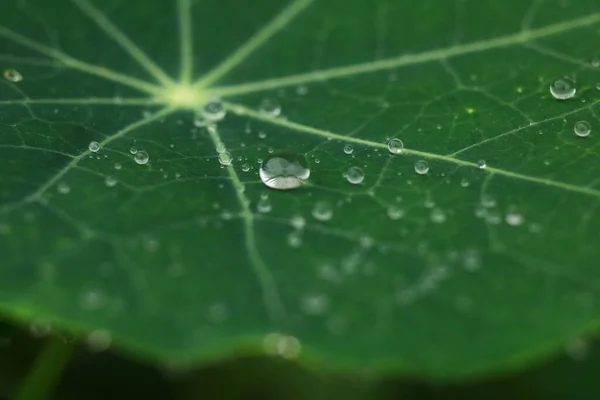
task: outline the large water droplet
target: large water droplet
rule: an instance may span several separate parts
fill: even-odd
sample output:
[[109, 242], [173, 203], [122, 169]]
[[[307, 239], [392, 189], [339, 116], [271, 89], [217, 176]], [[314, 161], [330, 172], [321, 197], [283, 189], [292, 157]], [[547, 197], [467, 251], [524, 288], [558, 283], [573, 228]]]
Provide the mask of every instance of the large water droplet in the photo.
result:
[[401, 154], [403, 151], [404, 147], [403, 143], [400, 139], [394, 138], [388, 142], [388, 149], [390, 153], [395, 154]]
[[94, 153], [99, 151], [100, 149], [100, 145], [97, 141], [93, 141], [89, 143], [88, 147], [89, 151], [94, 152]]
[[550, 92], [554, 98], [561, 100], [565, 100], [570, 99], [574, 97], [576, 93], [576, 83], [572, 78], [568, 77], [563, 77], [555, 80], [550, 86]]
[[143, 151], [137, 151], [134, 157], [136, 163], [141, 165], [146, 164], [149, 160], [149, 156], [147, 152]]
[[591, 125], [586, 121], [580, 121], [574, 124], [574, 132], [577, 136], [581, 137], [585, 137], [589, 135], [591, 131]]
[[278, 117], [281, 113], [281, 106], [277, 99], [271, 98], [266, 98], [261, 101], [259, 106], [259, 110], [261, 113], [271, 117]]
[[202, 108], [201, 113], [203, 118], [207, 121], [212, 122], [216, 122], [220, 121], [225, 118], [227, 112], [220, 100], [211, 100]]
[[228, 152], [227, 151], [219, 153], [218, 158], [219, 163], [222, 165], [226, 166], [231, 164], [233, 160], [233, 158], [231, 154]]
[[4, 75], [5, 79], [11, 82], [15, 83], [19, 82], [23, 80], [23, 78], [20, 72], [14, 69], [7, 69], [4, 71]]
[[346, 180], [351, 184], [359, 184], [363, 182], [365, 174], [361, 168], [354, 166], [349, 168], [345, 174]]
[[487, 164], [485, 160], [480, 160], [477, 162], [478, 168], [483, 169], [485, 169], [487, 166]]
[[429, 170], [429, 166], [427, 161], [423, 160], [418, 160], [415, 164], [414, 166], [415, 172], [422, 175], [427, 174]]
[[310, 177], [310, 171], [306, 158], [300, 154], [288, 151], [282, 151], [271, 154], [260, 166], [259, 173], [261, 180], [266, 186], [273, 189], [284, 190], [293, 189], [298, 187]]
[[331, 219], [333, 215], [333, 211], [332, 207], [330, 203], [326, 201], [318, 201], [315, 205], [312, 211], [313, 217], [317, 220], [323, 222], [327, 221]]

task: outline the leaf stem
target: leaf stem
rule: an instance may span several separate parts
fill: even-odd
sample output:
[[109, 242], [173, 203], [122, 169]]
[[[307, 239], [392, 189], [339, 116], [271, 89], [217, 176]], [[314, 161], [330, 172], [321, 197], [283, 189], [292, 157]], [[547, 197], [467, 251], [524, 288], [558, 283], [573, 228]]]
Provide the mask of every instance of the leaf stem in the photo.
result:
[[43, 349], [35, 361], [33, 367], [28, 374], [22, 381], [14, 400], [37, 400], [49, 398], [54, 390], [56, 385], [74, 350], [74, 344], [65, 342], [61, 337], [53, 335]]

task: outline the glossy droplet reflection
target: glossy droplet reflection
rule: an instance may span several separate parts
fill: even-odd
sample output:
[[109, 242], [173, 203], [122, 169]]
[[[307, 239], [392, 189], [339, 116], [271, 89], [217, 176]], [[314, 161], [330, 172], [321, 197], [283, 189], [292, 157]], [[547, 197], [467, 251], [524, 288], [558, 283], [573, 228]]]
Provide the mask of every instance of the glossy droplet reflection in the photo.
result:
[[267, 187], [280, 190], [287, 190], [297, 188], [310, 177], [310, 170], [306, 159], [303, 155], [289, 151], [280, 151], [272, 154], [262, 163], [259, 172], [260, 179]]
[[400, 139], [394, 138], [388, 142], [388, 149], [390, 153], [395, 154], [400, 154], [403, 152], [404, 146], [403, 142]]
[[575, 95], [577, 90], [575, 81], [569, 77], [563, 77], [555, 80], [550, 86], [550, 92], [554, 98], [561, 100], [565, 100], [573, 98]]
[[4, 71], [4, 78], [10, 82], [15, 83], [22, 81], [23, 78], [20, 72], [14, 69], [7, 69], [5, 70]]
[[591, 130], [591, 125], [586, 121], [580, 121], [574, 124], [574, 132], [577, 136], [582, 137], [586, 137], [590, 134]]
[[140, 165], [142, 165], [147, 164], [147, 163], [149, 160], [149, 156], [147, 152], [143, 151], [137, 151], [134, 156], [135, 162]]
[[344, 174], [347, 181], [351, 184], [357, 185], [363, 182], [365, 176], [364, 172], [361, 168], [354, 166], [353, 166], [349, 168], [348, 169], [345, 174]]

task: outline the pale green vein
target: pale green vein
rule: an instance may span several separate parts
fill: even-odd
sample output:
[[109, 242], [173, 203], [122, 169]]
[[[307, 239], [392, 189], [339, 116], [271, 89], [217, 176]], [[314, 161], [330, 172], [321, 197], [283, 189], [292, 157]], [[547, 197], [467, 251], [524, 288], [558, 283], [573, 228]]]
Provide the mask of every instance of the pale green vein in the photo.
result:
[[187, 84], [191, 83], [193, 68], [193, 35], [191, 9], [191, 0], [178, 0], [177, 3], [179, 23], [180, 44], [181, 60], [181, 74], [180, 78], [183, 84]]
[[[244, 231], [245, 245], [250, 262], [257, 277], [263, 293], [263, 301], [271, 318], [276, 321], [281, 319], [284, 315], [284, 308], [278, 291], [276, 282], [261, 256], [257, 246], [254, 226], [255, 216], [250, 207], [250, 203], [244, 194], [244, 186], [233, 166], [229, 164], [226, 168], [233, 184], [236, 195], [242, 209], [242, 218], [244, 222]], [[213, 142], [217, 148], [226, 148], [215, 127], [209, 127], [208, 131]]]
[[63, 98], [31, 99], [9, 100], [0, 100], [0, 105], [19, 105], [38, 104], [61, 105], [111, 105], [120, 106], [124, 105], [129, 106], [147, 106], [165, 104], [161, 99], [145, 98], [100, 98], [92, 97], [90, 98]]
[[559, 115], [558, 116], [549, 118], [535, 122], [530, 123], [530, 124], [515, 128], [505, 132], [489, 138], [480, 141], [462, 148], [448, 155], [449, 157], [453, 157], [459, 154], [493, 141], [501, 138], [507, 136], [514, 134], [526, 129], [533, 128], [540, 125], [557, 120], [563, 119], [570, 115], [578, 113], [590, 109], [594, 106], [600, 103], [600, 99], [590, 104], [570, 111]]
[[237, 66], [241, 63], [257, 49], [265, 43], [275, 34], [280, 30], [284, 28], [303, 10], [315, 0], [294, 0], [290, 5], [285, 8], [270, 22], [216, 67], [201, 78], [195, 84], [196, 87], [201, 88], [207, 87]]
[[[242, 115], [286, 128], [319, 136], [332, 140], [334, 139], [346, 142], [387, 149], [387, 144], [375, 142], [367, 140], [343, 135], [307, 126], [287, 120], [267, 116], [239, 104], [225, 103], [225, 107], [238, 115]], [[600, 191], [590, 187], [580, 186], [562, 182], [513, 172], [497, 168], [487, 167], [484, 171], [493, 174], [536, 183], [561, 189], [566, 191], [575, 192], [595, 197], [600, 197]], [[434, 159], [466, 167], [475, 168], [479, 169], [479, 165], [474, 162], [464, 160], [450, 156], [405, 148], [404, 147], [403, 154], [417, 156], [426, 159]]]
[[[43, 195], [47, 190], [55, 185], [85, 157], [92, 153], [90, 150], [86, 150], [76, 156], [72, 157], [71, 161], [64, 166], [60, 171], [42, 185], [33, 193], [26, 197], [21, 203], [14, 205], [10, 205], [3, 207], [0, 211], [0, 215], [15, 208], [24, 203], [29, 203], [40, 200]], [[131, 124], [100, 142], [100, 146], [103, 147], [131, 132], [156, 120], [164, 117], [176, 110], [173, 108], [165, 108], [149, 116], [143, 118]]]
[[31, 146], [25, 145], [16, 145], [4, 144], [0, 144], [0, 149], [3, 148], [13, 149], [18, 150], [27, 150], [43, 152], [61, 155], [62, 156], [70, 158], [76, 157], [72, 155], [61, 151], [50, 149]]
[[0, 36], [4, 37], [47, 56], [60, 62], [65, 66], [85, 72], [112, 81], [152, 94], [160, 94], [164, 91], [159, 87], [149, 83], [130, 76], [113, 71], [107, 68], [90, 64], [72, 57], [60, 51], [37, 42], [21, 35], [3, 26], [0, 26]]
[[428, 51], [416, 54], [408, 54], [393, 58], [339, 67], [283, 77], [222, 87], [217, 87], [210, 91], [216, 96], [232, 96], [247, 93], [274, 89], [282, 87], [351, 76], [366, 73], [441, 60], [463, 55], [519, 44], [523, 44], [531, 41], [571, 30], [588, 26], [600, 22], [600, 13], [595, 13], [584, 17], [546, 26], [538, 29], [522, 31], [514, 34], [489, 39], [465, 44], [455, 45], [447, 48]]
[[170, 86], [174, 85], [174, 81], [153, 61], [128, 37], [107, 18], [101, 11], [96, 8], [87, 0], [70, 0], [75, 4], [105, 32], [110, 37], [116, 42], [134, 59], [156, 79], [164, 86]]

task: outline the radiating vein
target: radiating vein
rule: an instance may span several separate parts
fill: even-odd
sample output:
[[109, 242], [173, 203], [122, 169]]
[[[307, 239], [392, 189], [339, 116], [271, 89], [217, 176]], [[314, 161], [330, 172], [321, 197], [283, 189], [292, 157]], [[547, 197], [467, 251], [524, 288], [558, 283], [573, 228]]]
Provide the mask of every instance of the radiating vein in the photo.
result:
[[[230, 103], [225, 103], [225, 107], [238, 115], [242, 115], [290, 129], [344, 142], [360, 144], [365, 146], [382, 148], [387, 149], [387, 144], [375, 142], [363, 139], [351, 137], [311, 127], [287, 120], [266, 116], [242, 105]], [[600, 198], [600, 191], [590, 187], [580, 186], [558, 181], [522, 174], [488, 166], [483, 171], [493, 174], [536, 183], [578, 193]], [[406, 148], [405, 147], [402, 154], [418, 156], [427, 159], [434, 159], [466, 167], [475, 168], [480, 169], [478, 163], [473, 162], [449, 156], [428, 152]]]
[[61, 105], [91, 105], [140, 106], [158, 105], [163, 104], [165, 100], [149, 98], [102, 98], [93, 97], [89, 98], [62, 98], [30, 99], [8, 100], [0, 100], [0, 105], [19, 105], [38, 104]]
[[96, 8], [87, 0], [70, 0], [75, 4], [89, 17], [109, 36], [116, 42], [134, 59], [156, 79], [162, 84], [166, 86], [174, 85], [174, 81], [153, 61], [128, 37], [107, 18], [101, 11]]
[[427, 51], [416, 54], [408, 54], [397, 57], [370, 62], [356, 64], [315, 71], [306, 73], [223, 87], [216, 87], [211, 91], [217, 96], [230, 96], [259, 91], [269, 90], [282, 87], [351, 76], [372, 72], [446, 59], [467, 54], [475, 53], [518, 44], [523, 44], [541, 38], [592, 25], [600, 22], [600, 13], [595, 13], [587, 16], [551, 25], [541, 28], [523, 31], [513, 34], [465, 44], [456, 45], [446, 48]]
[[[53, 186], [78, 164], [83, 158], [91, 154], [91, 150], [86, 150], [76, 156], [72, 156], [71, 160], [56, 174], [39, 187], [37, 190], [28, 196], [20, 203], [6, 206], [0, 209], [0, 214], [3, 214], [24, 203], [30, 203], [39, 200], [47, 190]], [[112, 142], [117, 139], [122, 137], [131, 132], [156, 120], [166, 116], [176, 110], [173, 108], [163, 108], [163, 109], [147, 117], [145, 117], [127, 126], [121, 130], [103, 140], [100, 144], [102, 147]]]
[[[263, 301], [272, 320], [276, 321], [281, 319], [284, 315], [284, 307], [277, 289], [277, 285], [272, 275], [263, 259], [258, 249], [254, 229], [254, 225], [255, 217], [250, 208], [249, 201], [244, 194], [244, 187], [237, 173], [232, 165], [228, 165], [226, 168], [233, 184], [236, 195], [242, 209], [242, 218], [244, 222], [244, 232], [245, 246], [252, 266], [263, 292]], [[226, 148], [216, 129], [211, 126], [208, 130], [215, 147], [220, 148]]]
[[181, 62], [181, 74], [180, 78], [183, 84], [187, 84], [191, 83], [193, 68], [193, 35], [191, 9], [191, 0], [178, 0], [177, 2], [179, 25], [180, 42]]
[[147, 93], [156, 94], [162, 93], [161, 88], [152, 84], [127, 75], [115, 72], [107, 68], [90, 64], [72, 57], [60, 51], [37, 42], [21, 35], [3, 26], [0, 26], [0, 35], [22, 45], [54, 59], [60, 62], [65, 66], [98, 76], [108, 80], [120, 83], [142, 91]]
[[281, 11], [275, 18], [259, 31], [221, 63], [194, 84], [198, 87], [207, 87], [241, 63], [257, 49], [269, 40], [275, 33], [284, 28], [303, 10], [315, 0], [294, 0], [291, 4]]

